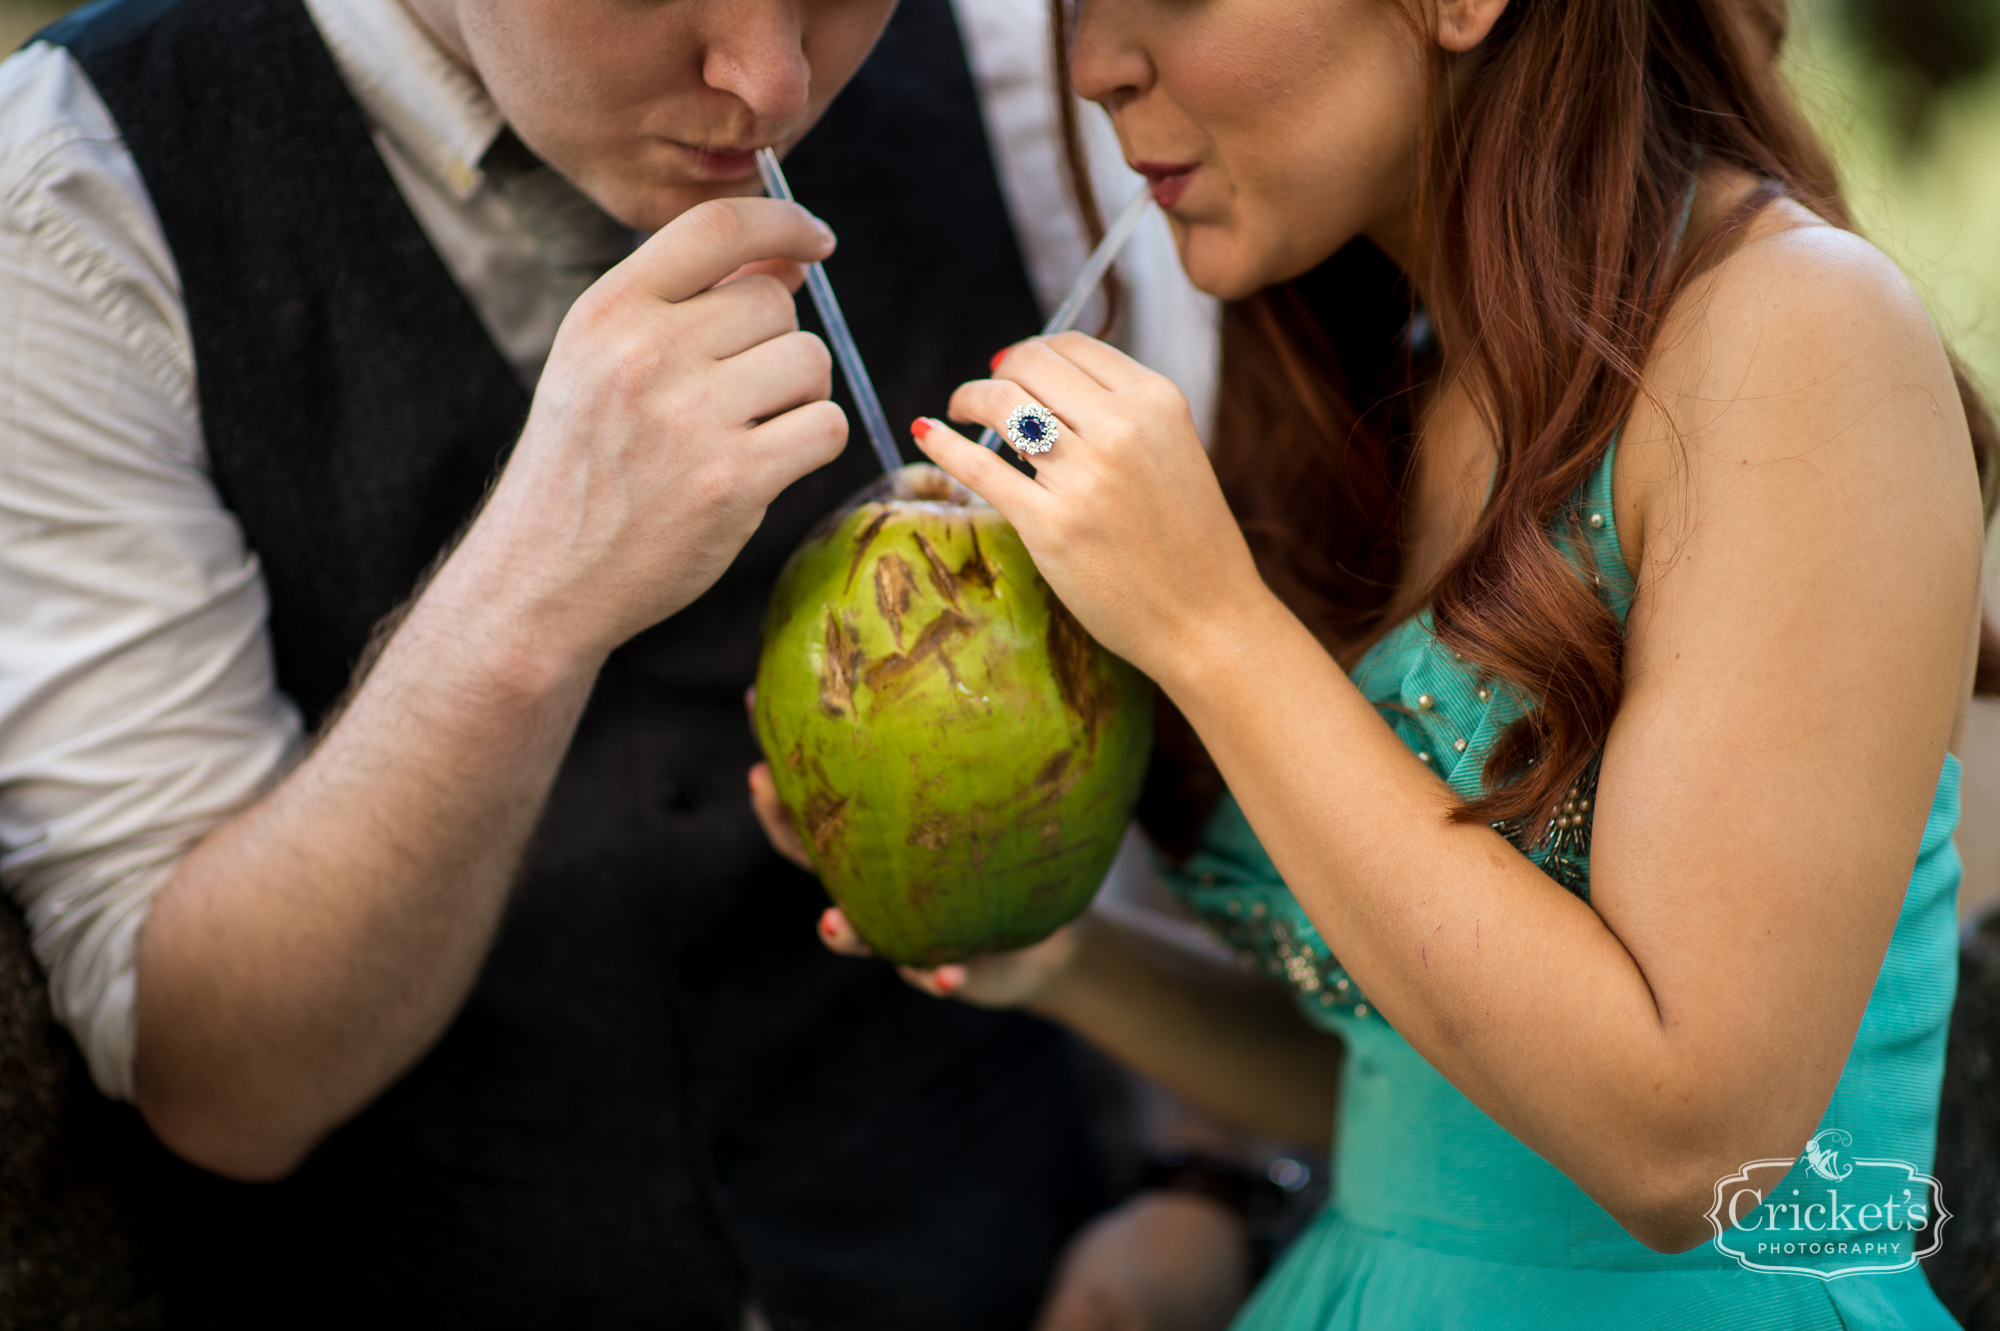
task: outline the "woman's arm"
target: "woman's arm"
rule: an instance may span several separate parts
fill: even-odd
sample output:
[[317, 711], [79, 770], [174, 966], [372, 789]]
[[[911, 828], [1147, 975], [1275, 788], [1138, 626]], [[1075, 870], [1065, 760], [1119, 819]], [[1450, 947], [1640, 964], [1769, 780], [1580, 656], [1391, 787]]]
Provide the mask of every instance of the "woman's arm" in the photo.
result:
[[1328, 943], [1386, 1018], [1446, 1077], [1653, 1247], [1680, 1250], [1702, 1240], [1712, 1183], [1750, 1158], [1796, 1154], [1831, 1098], [1896, 920], [1968, 670], [1978, 590], [1982, 519], [1964, 424], [1942, 350], [1902, 276], [1858, 239], [1816, 228], [1757, 241], [1728, 261], [1665, 337], [1651, 383], [1661, 411], [1641, 412], [1626, 434], [1627, 469], [1649, 478], [1619, 511], [1644, 538], [1639, 603], [1628, 629], [1626, 697], [1605, 755], [1593, 832], [1593, 910], [1555, 885], [1490, 828], [1448, 822], [1451, 792], [1400, 743], [1317, 643], [1261, 584], [1178, 404], [1155, 378], [1088, 338], [1029, 344], [1009, 355], [1002, 380], [965, 385], [952, 404], [957, 415], [996, 422], [1030, 392], [1063, 420], [1064, 436], [1030, 481], [941, 427], [920, 440], [928, 453], [1012, 519], [1058, 594], [1100, 640], [1158, 679], [1200, 733], [1266, 849]]
[[1190, 947], [1136, 910], [1102, 905], [1069, 929], [1073, 957], [1024, 1000], [1026, 1008], [1072, 1029], [1141, 1074], [1165, 1086], [1202, 1109], [1257, 1134], [1319, 1150], [1329, 1149], [1343, 1047], [1337, 1037], [1309, 1026], [1285, 991], [1266, 980]]
[[[1284, 991], [1178, 936], [1172, 921], [1157, 921], [1146, 911], [1102, 904], [1082, 919], [1029, 948], [928, 971], [900, 968], [907, 979], [927, 992], [990, 1007], [1022, 1007], [1065, 1026], [1201, 1109], [1259, 1135], [1322, 1151], [1329, 1145], [1340, 1071], [1341, 1041], [1307, 1023]], [[752, 802], [776, 849], [802, 867], [812, 868], [778, 798], [767, 767], [760, 763], [750, 774]], [[831, 907], [821, 919], [821, 936], [829, 947], [854, 957], [871, 955], [842, 912]]]

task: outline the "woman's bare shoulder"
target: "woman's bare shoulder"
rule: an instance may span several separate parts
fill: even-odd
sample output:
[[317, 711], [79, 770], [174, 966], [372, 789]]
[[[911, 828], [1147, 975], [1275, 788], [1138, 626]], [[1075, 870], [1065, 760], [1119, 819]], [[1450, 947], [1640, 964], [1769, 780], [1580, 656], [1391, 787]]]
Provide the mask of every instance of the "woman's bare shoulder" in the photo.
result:
[[1631, 461], [1621, 460], [1621, 486], [1654, 526], [1702, 491], [1701, 478], [1722, 468], [1807, 459], [1829, 472], [1874, 476], [1880, 485], [1916, 487], [1934, 503], [1976, 494], [1965, 419], [1945, 350], [1913, 285], [1895, 263], [1865, 239], [1828, 223], [1786, 198], [1760, 211], [1720, 259], [1690, 281], [1668, 318], [1646, 376], [1647, 390], [1628, 427]]

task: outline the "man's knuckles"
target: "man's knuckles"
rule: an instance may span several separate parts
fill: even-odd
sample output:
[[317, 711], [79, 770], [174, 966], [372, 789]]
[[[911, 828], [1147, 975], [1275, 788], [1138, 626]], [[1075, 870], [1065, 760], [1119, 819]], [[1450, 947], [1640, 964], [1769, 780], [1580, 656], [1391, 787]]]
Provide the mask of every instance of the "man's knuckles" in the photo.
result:
[[834, 359], [825, 344], [818, 336], [804, 332], [794, 332], [774, 339], [772, 347], [775, 372], [781, 376], [786, 387], [804, 393], [798, 400], [802, 403], [830, 397]]
[[[734, 199], [718, 199], [702, 202], [681, 215], [665, 229], [672, 234], [674, 248], [696, 248], [720, 255], [738, 255], [753, 233], [753, 222], [742, 206], [751, 201]], [[775, 256], [759, 254], [740, 254], [738, 265]]]

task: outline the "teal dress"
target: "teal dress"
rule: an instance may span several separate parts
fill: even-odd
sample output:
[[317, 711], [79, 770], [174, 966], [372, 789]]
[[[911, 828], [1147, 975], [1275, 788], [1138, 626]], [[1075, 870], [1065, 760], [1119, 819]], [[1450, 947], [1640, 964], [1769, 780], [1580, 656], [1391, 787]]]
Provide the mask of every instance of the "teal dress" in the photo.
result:
[[[1747, 1269], [1714, 1242], [1668, 1256], [1640, 1245], [1569, 1179], [1507, 1132], [1436, 1072], [1367, 1002], [1281, 881], [1234, 800], [1225, 797], [1188, 860], [1163, 867], [1170, 885], [1202, 922], [1252, 964], [1289, 986], [1307, 1019], [1346, 1042], [1331, 1202], [1259, 1289], [1237, 1322], [1238, 1331], [1477, 1329], [1648, 1328], [1947, 1328], [1955, 1325], [1913, 1263], [1884, 1273], [1894, 1256], [1837, 1277]], [[1947, 756], [1898, 923], [1850, 1056], [1821, 1126], [1846, 1132], [1856, 1153], [1907, 1162], [1930, 1173], [1944, 1046], [1956, 975], [1958, 763]], [[1352, 678], [1407, 743], [1463, 796], [1476, 795], [1490, 748], [1527, 704], [1507, 689], [1490, 687], [1433, 639], [1427, 612], [1393, 630], [1357, 665]], [[1634, 592], [1617, 544], [1610, 490], [1615, 444], [1560, 526], [1569, 554], [1592, 577], [1622, 625]], [[1593, 772], [1569, 793], [1558, 826], [1528, 857], [1587, 902]], [[1804, 1156], [1781, 1183], [1808, 1183]]]

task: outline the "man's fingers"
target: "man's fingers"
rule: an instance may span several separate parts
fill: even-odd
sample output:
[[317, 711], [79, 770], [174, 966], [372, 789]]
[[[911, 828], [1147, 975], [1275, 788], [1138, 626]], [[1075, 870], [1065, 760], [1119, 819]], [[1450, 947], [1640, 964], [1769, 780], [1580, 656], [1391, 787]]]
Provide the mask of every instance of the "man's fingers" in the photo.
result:
[[803, 264], [824, 260], [835, 248], [831, 229], [796, 204], [761, 197], [709, 200], [689, 210], [650, 237], [630, 261], [632, 281], [654, 296], [677, 304], [717, 285], [746, 265], [773, 260], [788, 260]]
[[807, 266], [792, 260], [763, 260], [746, 264], [717, 285], [726, 285], [747, 276], [758, 275], [770, 276], [781, 282], [789, 292], [795, 293], [804, 281]]
[[830, 352], [819, 338], [807, 332], [790, 332], [756, 343], [719, 363], [710, 401], [719, 420], [745, 423], [772, 418], [797, 407], [825, 400], [830, 396], [833, 363]]
[[713, 359], [722, 360], [798, 329], [797, 308], [791, 293], [778, 279], [766, 273], [749, 273], [690, 298], [660, 321], [686, 339], [686, 345]]
[[753, 428], [731, 445], [749, 450], [752, 462], [764, 473], [763, 502], [767, 503], [792, 482], [838, 457], [846, 444], [849, 431], [846, 416], [838, 405], [823, 399], [784, 411]]

